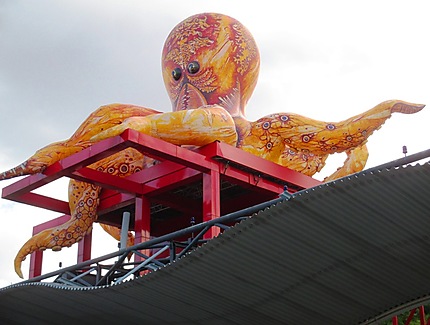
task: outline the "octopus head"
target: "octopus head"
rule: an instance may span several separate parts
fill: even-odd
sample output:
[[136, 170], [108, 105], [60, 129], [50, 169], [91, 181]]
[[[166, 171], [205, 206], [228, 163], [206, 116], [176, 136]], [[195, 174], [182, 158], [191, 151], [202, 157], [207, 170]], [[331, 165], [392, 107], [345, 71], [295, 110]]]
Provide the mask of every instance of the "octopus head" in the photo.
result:
[[162, 65], [163, 77], [174, 111], [196, 108], [207, 105], [219, 105], [226, 109], [232, 116], [245, 116], [245, 107], [257, 83], [260, 62], [258, 49], [252, 35], [240, 22], [226, 15], [210, 13], [204, 13], [189, 17], [177, 25], [168, 36], [164, 45], [162, 56]]

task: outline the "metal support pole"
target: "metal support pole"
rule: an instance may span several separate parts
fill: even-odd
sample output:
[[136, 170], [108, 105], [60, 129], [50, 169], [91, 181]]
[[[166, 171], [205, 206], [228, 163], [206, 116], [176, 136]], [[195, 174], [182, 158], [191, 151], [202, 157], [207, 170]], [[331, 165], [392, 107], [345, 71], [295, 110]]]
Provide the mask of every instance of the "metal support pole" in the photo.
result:
[[[150, 216], [150, 200], [144, 196], [139, 196], [141, 197], [136, 197], [135, 204], [135, 245], [146, 242], [151, 239], [150, 236], [151, 217]], [[142, 261], [141, 257], [136, 253], [134, 258], [136, 263], [140, 263]], [[150, 250], [145, 250], [141, 252], [148, 256], [152, 255], [151, 254]]]
[[420, 324], [421, 325], [427, 325], [428, 323], [426, 322], [426, 318], [424, 306], [420, 306], [419, 308]]
[[[220, 175], [217, 171], [212, 170], [207, 174], [203, 174], [203, 222], [209, 221], [220, 217]], [[211, 239], [215, 237], [220, 234], [220, 229], [216, 227], [212, 227], [211, 229], [204, 234], [204, 239]]]
[[32, 253], [30, 257], [30, 262], [29, 279], [31, 279], [33, 278], [41, 275], [42, 271], [43, 251], [36, 251]]
[[130, 212], [125, 212], [123, 213], [122, 224], [120, 242], [120, 249], [125, 249], [127, 246], [128, 233], [130, 221]]
[[91, 259], [92, 241], [92, 232], [88, 233], [90, 234], [86, 234], [82, 240], [78, 242], [78, 250], [77, 263], [80, 263]]

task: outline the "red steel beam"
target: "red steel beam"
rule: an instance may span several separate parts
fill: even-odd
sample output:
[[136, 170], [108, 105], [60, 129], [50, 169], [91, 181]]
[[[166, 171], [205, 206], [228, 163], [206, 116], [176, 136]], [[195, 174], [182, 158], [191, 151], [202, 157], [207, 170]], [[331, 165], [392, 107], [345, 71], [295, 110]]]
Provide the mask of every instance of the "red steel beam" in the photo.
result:
[[263, 172], [268, 175], [303, 188], [308, 188], [322, 184], [321, 182], [311, 177], [269, 161], [246, 152], [221, 142], [214, 142], [197, 150], [209, 158], [222, 158], [229, 161], [244, 167], [250, 168], [257, 172]]
[[128, 178], [115, 176], [110, 174], [86, 167], [73, 172], [73, 178], [81, 181], [86, 182], [90, 181], [96, 185], [109, 189], [120, 190], [124, 192], [139, 194], [143, 193], [143, 185], [134, 181], [130, 181]]
[[185, 166], [202, 172], [206, 172], [213, 169], [213, 162], [204, 155], [199, 153], [149, 136], [130, 129], [128, 129], [120, 136], [128, 141], [130, 146], [153, 158], [160, 160], [167, 160], [184, 165]]

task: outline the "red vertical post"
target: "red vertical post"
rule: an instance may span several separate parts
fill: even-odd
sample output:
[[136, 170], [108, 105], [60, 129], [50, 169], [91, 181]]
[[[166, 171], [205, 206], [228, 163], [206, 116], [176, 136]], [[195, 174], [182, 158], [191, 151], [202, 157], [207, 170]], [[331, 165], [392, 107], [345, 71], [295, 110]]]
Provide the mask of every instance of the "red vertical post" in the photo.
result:
[[[135, 235], [135, 244], [137, 244], [150, 240], [150, 202], [148, 198], [142, 196], [140, 197], [136, 197], [135, 204], [135, 221], [134, 225]], [[139, 256], [135, 254], [135, 262], [139, 262], [143, 259]], [[142, 253], [148, 256], [150, 255], [149, 249], [142, 252]]]
[[29, 279], [33, 278], [37, 276], [41, 275], [42, 267], [43, 256], [43, 252], [41, 251], [36, 251], [31, 254], [30, 259], [29, 275]]
[[78, 242], [78, 250], [77, 263], [80, 263], [91, 259], [91, 255], [92, 237], [92, 232], [86, 235], [85, 235], [83, 239], [82, 240]]
[[420, 321], [420, 325], [427, 325], [426, 320], [425, 311], [424, 306], [420, 306], [419, 309]]
[[[203, 174], [203, 222], [211, 220], [220, 217], [220, 175], [218, 171], [212, 170], [207, 174]], [[216, 236], [220, 233], [220, 229], [217, 227], [212, 227], [209, 231], [204, 234], [203, 239], [210, 239]]]
[[[30, 256], [29, 279], [30, 278], [31, 278], [41, 275], [42, 269], [43, 255], [43, 251], [34, 251]], [[32, 236], [33, 236], [40, 232], [39, 226], [35, 226], [34, 228], [33, 226], [33, 231]]]

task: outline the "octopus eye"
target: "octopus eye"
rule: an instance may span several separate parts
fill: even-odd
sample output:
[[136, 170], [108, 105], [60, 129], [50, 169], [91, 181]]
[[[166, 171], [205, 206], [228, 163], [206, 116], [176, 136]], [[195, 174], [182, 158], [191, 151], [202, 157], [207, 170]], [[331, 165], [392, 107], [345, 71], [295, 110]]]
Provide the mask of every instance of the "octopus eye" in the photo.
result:
[[178, 80], [181, 78], [182, 72], [180, 68], [175, 68], [172, 72], [173, 79]]
[[187, 69], [190, 74], [194, 74], [198, 72], [200, 68], [200, 66], [198, 62], [194, 61], [193, 61], [189, 63]]
[[281, 115], [283, 116], [280, 116], [280, 120], [284, 122], [288, 121], [289, 119], [289, 117], [285, 115]]
[[271, 124], [270, 123], [266, 121], [267, 122], [265, 122], [262, 124], [262, 128], [266, 130], [270, 128]]
[[328, 130], [334, 130], [336, 128], [334, 124], [327, 124], [326, 127]]

